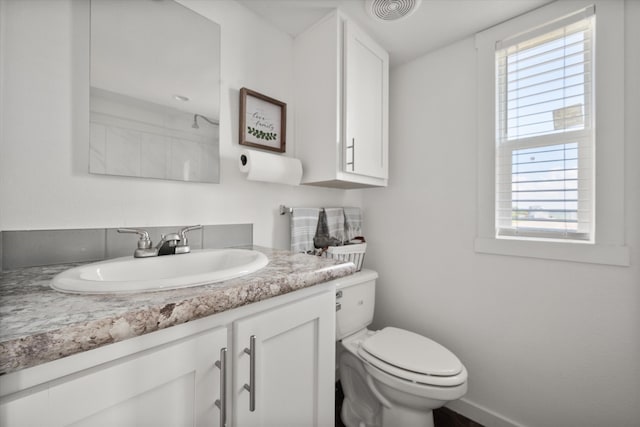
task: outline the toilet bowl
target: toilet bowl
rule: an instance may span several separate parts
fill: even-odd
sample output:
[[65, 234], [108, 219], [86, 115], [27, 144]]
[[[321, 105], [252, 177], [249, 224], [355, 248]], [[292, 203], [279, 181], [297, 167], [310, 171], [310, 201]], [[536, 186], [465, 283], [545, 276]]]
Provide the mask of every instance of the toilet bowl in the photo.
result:
[[341, 419], [347, 427], [433, 427], [432, 411], [452, 400], [461, 398], [467, 392], [467, 372], [464, 366], [454, 354], [436, 342], [418, 334], [398, 328], [387, 327], [375, 332], [367, 329], [373, 318], [376, 272], [365, 270], [336, 282], [337, 293], [336, 336], [341, 343], [338, 364], [340, 377], [345, 398], [342, 407]]

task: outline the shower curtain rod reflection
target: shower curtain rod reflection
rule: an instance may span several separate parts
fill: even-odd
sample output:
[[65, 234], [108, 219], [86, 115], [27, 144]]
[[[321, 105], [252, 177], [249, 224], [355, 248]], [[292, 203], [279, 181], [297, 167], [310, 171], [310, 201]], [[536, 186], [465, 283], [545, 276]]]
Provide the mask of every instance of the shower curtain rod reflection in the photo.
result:
[[211, 124], [217, 126], [219, 125], [219, 122], [212, 120], [202, 115], [198, 114], [194, 114], [194, 122], [193, 120], [192, 128], [197, 129], [199, 129], [198, 120], [197, 122], [198, 117], [199, 117]]

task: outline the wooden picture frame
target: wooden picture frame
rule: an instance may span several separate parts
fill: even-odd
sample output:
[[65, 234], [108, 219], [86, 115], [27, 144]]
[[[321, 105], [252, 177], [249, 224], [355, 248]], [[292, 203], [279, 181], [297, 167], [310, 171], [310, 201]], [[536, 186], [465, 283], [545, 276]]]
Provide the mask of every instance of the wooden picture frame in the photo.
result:
[[283, 153], [286, 149], [286, 104], [275, 99], [243, 87], [240, 90], [240, 124], [239, 141], [240, 145], [244, 145], [267, 150]]

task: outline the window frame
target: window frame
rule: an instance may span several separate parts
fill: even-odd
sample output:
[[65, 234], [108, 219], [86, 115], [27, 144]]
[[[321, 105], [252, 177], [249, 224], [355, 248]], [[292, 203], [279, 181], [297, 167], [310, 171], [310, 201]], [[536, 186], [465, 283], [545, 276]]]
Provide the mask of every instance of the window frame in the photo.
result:
[[[474, 244], [475, 252], [482, 253], [626, 266], [630, 265], [630, 253], [625, 241], [624, 186], [624, 0], [592, 0], [555, 2], [476, 34], [477, 66], [477, 210], [477, 234]], [[496, 96], [495, 61], [496, 42], [543, 25], [586, 8], [592, 5], [596, 7], [595, 82], [595, 150], [596, 180], [594, 184], [595, 193], [599, 196], [595, 202], [595, 233], [591, 242], [586, 242], [518, 237], [496, 236], [495, 217], [496, 202], [495, 153]]]
[[[495, 54], [496, 70], [504, 68], [503, 72], [496, 72], [496, 159], [502, 159], [496, 166], [496, 227], [496, 235], [497, 239], [512, 238], [518, 239], [524, 237], [551, 240], [555, 239], [577, 243], [594, 243], [595, 212], [594, 202], [595, 191], [593, 187], [595, 166], [594, 143], [594, 79], [592, 78], [595, 65], [594, 45], [595, 37], [595, 21], [594, 6], [590, 6], [539, 27], [530, 29], [518, 35], [496, 43]], [[523, 137], [509, 137], [509, 122], [508, 94], [510, 90], [508, 65], [510, 56], [522, 52], [518, 46], [522, 43], [529, 44], [547, 36], [546, 41], [534, 43], [535, 48], [572, 36], [581, 31], [587, 32], [589, 37], [582, 42], [588, 45], [579, 51], [584, 55], [583, 62], [586, 66], [581, 76], [586, 77], [582, 85], [584, 100], [584, 120], [582, 128], [572, 129], [565, 129], [561, 132], [534, 134]], [[498, 178], [508, 172], [513, 177], [513, 153], [519, 150], [528, 150], [545, 147], [565, 145], [572, 143], [576, 143], [578, 156], [577, 165], [579, 177], [577, 191], [577, 211], [578, 229], [574, 231], [549, 230], [538, 227], [527, 228], [516, 225], [501, 227], [499, 223], [510, 220], [497, 212], [501, 203], [513, 206], [512, 179]], [[574, 32], [568, 35], [563, 31], [559, 37], [547, 37], [569, 27], [574, 27]], [[511, 194], [510, 197], [499, 197], [498, 194]], [[580, 224], [586, 224], [586, 228], [581, 229]]]

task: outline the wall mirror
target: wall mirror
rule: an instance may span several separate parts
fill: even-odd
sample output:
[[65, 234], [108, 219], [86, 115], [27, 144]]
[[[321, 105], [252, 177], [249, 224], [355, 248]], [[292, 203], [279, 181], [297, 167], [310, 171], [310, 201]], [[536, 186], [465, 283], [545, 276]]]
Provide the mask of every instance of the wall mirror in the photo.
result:
[[219, 124], [220, 88], [220, 25], [171, 0], [91, 0], [90, 140], [89, 173], [215, 183], [219, 183]]

